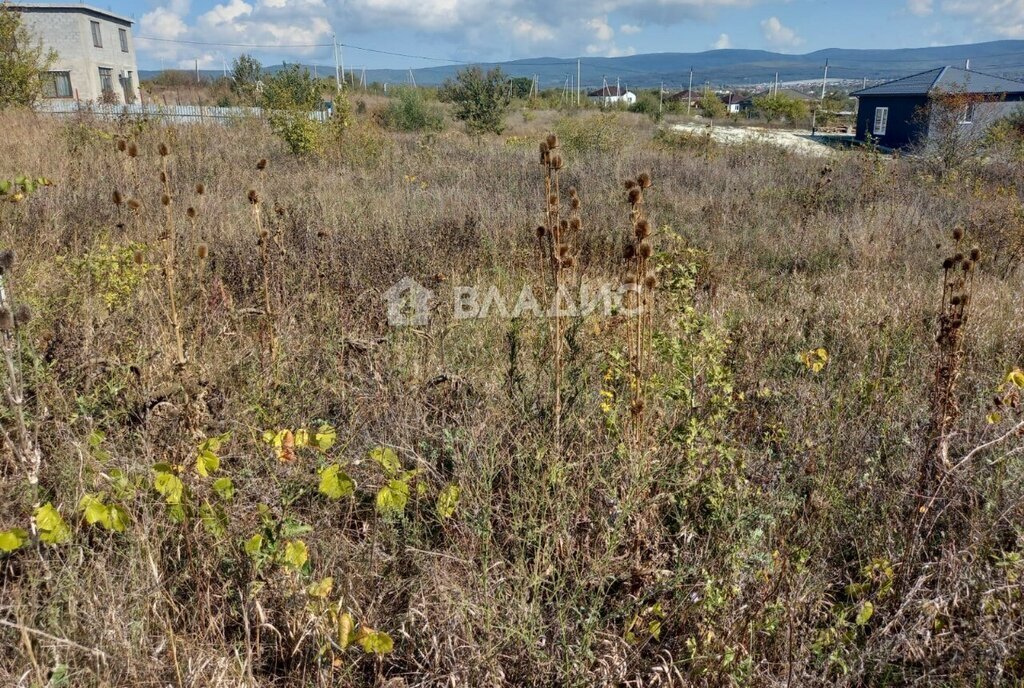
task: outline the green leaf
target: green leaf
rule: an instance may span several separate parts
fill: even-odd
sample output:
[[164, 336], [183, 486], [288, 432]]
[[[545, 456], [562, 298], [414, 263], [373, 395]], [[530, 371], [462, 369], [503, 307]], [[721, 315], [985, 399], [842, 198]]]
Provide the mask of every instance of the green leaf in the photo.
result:
[[215, 492], [224, 500], [228, 501], [232, 500], [235, 493], [235, 489], [231, 478], [226, 476], [215, 480], [212, 486]]
[[859, 626], [863, 626], [869, 621], [873, 614], [874, 610], [873, 604], [869, 601], [864, 601], [856, 617], [855, 623]]
[[199, 451], [196, 464], [196, 469], [200, 476], [207, 477], [218, 470], [220, 466], [220, 459], [212, 450], [207, 449]]
[[308, 549], [305, 543], [300, 540], [294, 540], [286, 543], [283, 559], [286, 565], [294, 569], [300, 569], [308, 560]]
[[319, 492], [336, 501], [337, 500], [354, 494], [355, 484], [351, 478], [342, 470], [340, 465], [334, 464], [323, 469], [320, 474]]
[[40, 540], [47, 544], [60, 544], [71, 538], [71, 530], [58, 511], [49, 502], [36, 509], [34, 516], [39, 533]]
[[1015, 369], [1007, 375], [1007, 383], [1011, 384], [1017, 388], [1024, 389], [1024, 370], [1019, 369]]
[[180, 505], [181, 503], [184, 490], [184, 485], [180, 479], [172, 473], [168, 472], [158, 472], [155, 477], [154, 482], [154, 489], [159, 493], [164, 496], [167, 504], [172, 505]]
[[364, 627], [360, 632], [358, 643], [367, 654], [371, 653], [380, 655], [388, 653], [392, 651], [394, 646], [393, 640], [387, 633], [380, 631], [373, 631]]
[[6, 195], [9, 193], [12, 186], [11, 182], [8, 180], [2, 180], [0, 183], [0, 195]]
[[337, 434], [336, 430], [329, 424], [325, 424], [320, 426], [315, 435], [314, 440], [316, 448], [323, 452], [327, 451], [336, 443]]
[[0, 552], [10, 553], [22, 547], [28, 539], [29, 533], [23, 529], [17, 528], [12, 529], [0, 532]]
[[259, 534], [255, 534], [245, 542], [243, 547], [246, 554], [252, 557], [256, 555], [261, 551], [263, 544], [263, 537]]
[[58, 664], [52, 668], [47, 686], [47, 688], [66, 688], [71, 685], [68, 677], [69, 667], [65, 664]]
[[410, 492], [408, 483], [398, 480], [391, 480], [388, 484], [380, 489], [376, 496], [376, 508], [378, 512], [385, 515], [389, 514], [400, 515], [403, 513], [409, 498]]
[[369, 457], [380, 465], [388, 475], [394, 475], [400, 470], [401, 464], [396, 453], [391, 448], [377, 447], [370, 451]]
[[86, 494], [78, 504], [87, 523], [91, 525], [98, 525], [112, 532], [124, 532], [130, 520], [128, 512], [118, 505], [105, 503], [102, 495]]
[[208, 502], [204, 502], [200, 508], [200, 517], [203, 524], [207, 531], [216, 538], [222, 538], [226, 535], [227, 519], [222, 510], [212, 505]]
[[326, 577], [320, 581], [309, 586], [307, 593], [312, 597], [323, 599], [328, 597], [333, 587], [333, 577]]
[[438, 497], [436, 507], [438, 515], [442, 519], [448, 519], [453, 516], [458, 504], [461, 492], [460, 487], [453, 483], [443, 488]]

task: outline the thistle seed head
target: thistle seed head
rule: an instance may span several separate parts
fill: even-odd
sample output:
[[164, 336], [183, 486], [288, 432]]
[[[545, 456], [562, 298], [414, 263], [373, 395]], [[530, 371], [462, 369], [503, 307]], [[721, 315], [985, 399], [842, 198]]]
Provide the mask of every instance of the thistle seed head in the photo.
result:
[[8, 307], [5, 306], [0, 309], [0, 331], [9, 332], [13, 330], [14, 326], [14, 317], [11, 311]]
[[166, 183], [168, 178], [167, 177], [166, 173], [164, 171], [160, 171], [159, 176], [161, 183]]
[[115, 189], [112, 194], [112, 202], [117, 206], [121, 206], [123, 203], [123, 197], [120, 191]]
[[638, 187], [634, 187], [629, 190], [628, 196], [628, 200], [631, 205], [637, 205], [641, 199], [642, 195], [641, 191]]
[[563, 165], [563, 161], [561, 156], [557, 154], [552, 156], [550, 163], [552, 168], [557, 171], [562, 169]]
[[552, 133], [546, 137], [546, 143], [550, 151], [558, 148], [558, 140], [556, 135]]
[[642, 259], [646, 259], [650, 258], [653, 253], [653, 248], [651, 244], [647, 241], [643, 241], [638, 248], [638, 253]]
[[204, 260], [207, 258], [209, 250], [208, 246], [205, 242], [199, 244], [197, 248], [197, 256], [200, 260]]
[[136, 265], [141, 266], [144, 264], [145, 260], [143, 252], [140, 250], [136, 250], [133, 254], [133, 261]]
[[258, 171], [262, 171], [266, 169], [268, 163], [265, 158], [261, 158], [256, 164], [256, 168]]
[[575, 258], [572, 256], [566, 256], [562, 261], [562, 266], [566, 269], [572, 269], [575, 265]]
[[652, 181], [651, 176], [645, 172], [638, 175], [637, 182], [640, 187], [644, 189], [648, 188], [652, 185]]
[[193, 219], [197, 216], [197, 212], [195, 208], [193, 207], [188, 207], [186, 211], [186, 214], [188, 218]]
[[12, 249], [7, 249], [0, 252], [0, 273], [10, 270], [13, 266], [16, 260], [16, 252]]
[[623, 256], [624, 260], [628, 261], [633, 259], [636, 255], [636, 249], [633, 243], [628, 243], [624, 248], [623, 252]]
[[624, 181], [624, 188], [628, 191], [636, 187], [637, 187], [637, 182], [632, 179], [628, 179]]
[[962, 240], [964, 236], [964, 230], [960, 227], [958, 227], [953, 230], [952, 236], [954, 240], [958, 242]]
[[255, 189], [249, 189], [247, 197], [250, 204], [255, 205], [259, 203], [259, 198], [258, 194]]
[[981, 251], [979, 247], [976, 246], [971, 249], [970, 254], [970, 259], [975, 263], [979, 261], [981, 257]]
[[539, 225], [536, 229], [536, 234], [538, 238], [542, 238], [545, 236], [546, 232], [546, 227], [542, 225]]
[[158, 152], [161, 157], [165, 157], [169, 155], [170, 151], [166, 143], [160, 143], [158, 147]]
[[569, 224], [568, 220], [564, 219], [562, 219], [559, 224], [560, 229], [563, 231], [567, 231], [569, 228]]
[[641, 240], [647, 238], [650, 234], [650, 227], [649, 222], [645, 219], [641, 219], [637, 224], [635, 230], [636, 237]]
[[551, 206], [556, 206], [558, 203], [558, 196], [555, 194], [550, 194], [548, 198], [548, 201]]
[[947, 257], [942, 264], [943, 269], [948, 271], [950, 269], [954, 266], [954, 262], [952, 257]]
[[161, 199], [161, 205], [165, 206], [166, 207], [170, 205], [171, 201], [171, 199], [169, 195], [165, 193], [166, 194], [162, 194]]
[[203, 195], [205, 192], [205, 185], [202, 183], [197, 183], [195, 186], [195, 193], [198, 195]]
[[572, 196], [570, 203], [572, 210], [577, 210], [580, 208], [581, 202], [578, 196]]
[[969, 260], [965, 260], [962, 264], [962, 269], [964, 273], [968, 273], [972, 271], [974, 267], [973, 261]]
[[141, 208], [141, 203], [135, 199], [128, 199], [127, 204], [128, 208], [133, 211], [137, 211]]
[[645, 278], [644, 285], [647, 289], [652, 290], [656, 288], [658, 283], [657, 277], [652, 273], [648, 273]]
[[569, 222], [570, 228], [574, 231], [580, 231], [582, 227], [582, 223], [580, 217], [573, 217]]
[[29, 324], [33, 316], [32, 309], [27, 304], [21, 303], [16, 309], [14, 313], [15, 325], [18, 327], [22, 327]]
[[134, 158], [138, 156], [138, 147], [135, 142], [131, 142], [128, 146], [127, 151], [129, 157]]
[[125, 152], [127, 148], [126, 142], [122, 139], [118, 139], [116, 146], [119, 152]]

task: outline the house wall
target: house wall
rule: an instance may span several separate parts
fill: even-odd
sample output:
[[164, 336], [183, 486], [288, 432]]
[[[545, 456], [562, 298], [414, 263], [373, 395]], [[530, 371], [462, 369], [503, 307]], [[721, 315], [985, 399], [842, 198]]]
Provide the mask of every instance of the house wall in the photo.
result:
[[[19, 8], [25, 26], [48, 49], [54, 50], [58, 56], [50, 70], [70, 72], [72, 92], [82, 101], [99, 101], [102, 96], [99, 68], [112, 69], [114, 92], [119, 103], [126, 100], [121, 76], [130, 74], [131, 82], [130, 92], [136, 101], [140, 96], [135, 47], [130, 22], [122, 21], [83, 9], [37, 9]], [[103, 47], [94, 47], [91, 29], [91, 21], [99, 22]], [[126, 29], [129, 51], [122, 51], [118, 29]]]
[[[1024, 96], [1016, 95], [997, 102], [985, 102], [975, 104], [972, 118], [970, 123], [965, 123], [960, 126], [968, 135], [961, 140], [979, 139], [985, 135], [989, 128], [999, 120], [1011, 115], [1018, 110], [1024, 108]], [[937, 127], [929, 122], [928, 139], [934, 139], [941, 130], [941, 126]]]
[[[857, 117], [856, 138], [864, 142], [870, 134], [877, 144], [889, 148], [905, 148], [910, 146], [927, 133], [927, 126], [920, 113], [927, 103], [927, 99], [922, 96], [861, 96], [859, 104]], [[886, 135], [874, 136], [873, 131], [876, 107], [889, 107]]]

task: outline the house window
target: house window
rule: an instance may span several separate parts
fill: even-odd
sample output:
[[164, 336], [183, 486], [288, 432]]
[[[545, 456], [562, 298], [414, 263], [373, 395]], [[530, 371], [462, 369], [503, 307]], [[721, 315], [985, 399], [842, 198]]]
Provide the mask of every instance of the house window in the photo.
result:
[[110, 68], [101, 68], [99, 70], [99, 74], [101, 90], [104, 94], [113, 93], [114, 89], [113, 84], [113, 70]]
[[102, 40], [100, 24], [98, 21], [90, 21], [93, 42], [95, 47], [101, 48], [103, 47]]
[[71, 98], [73, 95], [70, 78], [70, 73], [67, 71], [52, 71], [46, 73], [43, 78], [43, 96], [47, 98]]
[[122, 52], [129, 52], [127, 31], [122, 28], [119, 31], [120, 45]]
[[964, 109], [964, 111], [961, 120], [961, 124], [972, 124], [974, 121], [976, 112], [975, 111], [975, 103], [971, 102]]
[[877, 136], [884, 136], [886, 133], [889, 108], [887, 107], [880, 107], [875, 108], [874, 119], [873, 134]]

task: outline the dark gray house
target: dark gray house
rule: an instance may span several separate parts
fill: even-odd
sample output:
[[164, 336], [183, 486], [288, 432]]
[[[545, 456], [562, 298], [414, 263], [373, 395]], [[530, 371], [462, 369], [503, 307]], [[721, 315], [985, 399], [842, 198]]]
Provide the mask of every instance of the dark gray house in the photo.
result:
[[1024, 102], [1024, 83], [1000, 77], [955, 67], [948, 66], [931, 70], [860, 90], [850, 94], [859, 99], [856, 132], [857, 140], [865, 141], [870, 137], [881, 146], [896, 149], [905, 148], [926, 141], [930, 134], [931, 123], [927, 108], [932, 99], [941, 94], [964, 94], [974, 97], [971, 104], [965, 107], [960, 124], [975, 130], [980, 134], [998, 119], [1009, 114]]

